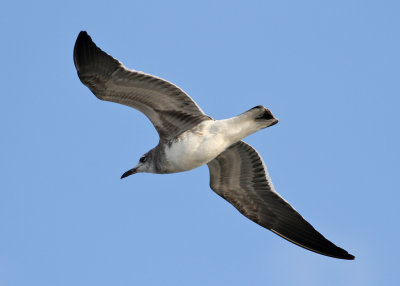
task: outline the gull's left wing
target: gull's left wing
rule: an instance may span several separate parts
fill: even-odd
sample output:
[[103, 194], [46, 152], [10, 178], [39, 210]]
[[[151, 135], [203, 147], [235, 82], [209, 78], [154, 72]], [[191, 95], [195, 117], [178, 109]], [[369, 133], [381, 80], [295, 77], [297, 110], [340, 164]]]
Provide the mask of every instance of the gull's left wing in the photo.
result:
[[268, 229], [291, 242], [309, 250], [328, 256], [350, 260], [355, 258], [350, 254], [345, 250], [335, 245], [323, 236], [310, 224], [285, 200], [276, 192], [269, 177], [267, 170], [262, 159], [254, 148], [240, 140], [231, 146], [208, 164], [210, 175], [210, 186], [215, 192], [230, 203], [245, 216], [263, 227]]

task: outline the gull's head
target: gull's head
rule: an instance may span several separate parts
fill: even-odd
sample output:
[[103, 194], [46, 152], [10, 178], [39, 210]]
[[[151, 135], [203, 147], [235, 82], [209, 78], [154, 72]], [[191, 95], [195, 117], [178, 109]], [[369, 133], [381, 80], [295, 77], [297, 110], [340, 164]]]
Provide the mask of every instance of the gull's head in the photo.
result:
[[150, 151], [145, 154], [141, 156], [136, 166], [133, 168], [125, 172], [121, 177], [121, 179], [136, 173], [143, 173], [141, 172], [152, 173], [153, 171], [152, 156], [152, 152]]

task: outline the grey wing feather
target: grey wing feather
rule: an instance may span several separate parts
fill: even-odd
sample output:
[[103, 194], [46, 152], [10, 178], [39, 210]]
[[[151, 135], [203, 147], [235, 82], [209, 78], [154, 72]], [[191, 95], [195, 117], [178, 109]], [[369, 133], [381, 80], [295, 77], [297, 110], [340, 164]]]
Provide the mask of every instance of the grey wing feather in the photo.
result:
[[160, 78], [137, 71], [127, 69], [121, 63], [98, 48], [87, 33], [83, 31], [78, 35], [74, 49], [74, 62], [80, 79], [99, 99], [123, 104], [134, 108], [144, 113], [152, 122], [159, 134], [161, 140], [169, 140], [200, 123], [204, 120], [210, 119], [188, 95], [179, 88], [171, 83]]
[[272, 231], [282, 237], [306, 249], [325, 255], [337, 258], [346, 259], [354, 259], [354, 256], [350, 254], [345, 250], [335, 245], [323, 236], [310, 224], [285, 200], [275, 191], [265, 166], [261, 158], [255, 149], [241, 140], [231, 146], [208, 164], [210, 175], [210, 186], [215, 192], [229, 202], [245, 216], [260, 225]]

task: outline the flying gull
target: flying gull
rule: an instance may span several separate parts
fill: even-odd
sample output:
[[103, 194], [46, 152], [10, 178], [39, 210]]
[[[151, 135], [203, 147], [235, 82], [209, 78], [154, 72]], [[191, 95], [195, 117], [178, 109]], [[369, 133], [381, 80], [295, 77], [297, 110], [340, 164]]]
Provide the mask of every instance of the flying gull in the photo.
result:
[[78, 36], [74, 49], [74, 62], [80, 79], [99, 99], [123, 104], [134, 108], [144, 113], [151, 120], [159, 135], [159, 144], [142, 156], [136, 166], [123, 174], [121, 179], [136, 173], [143, 172], [163, 174], [187, 171], [207, 164], [210, 172], [210, 185], [213, 191], [229, 202], [241, 213], [254, 222], [291, 242], [316, 253], [332, 257], [351, 260], [355, 257], [329, 241], [317, 231], [285, 200], [275, 191], [263, 160], [254, 148], [241, 140], [251, 134], [278, 123], [271, 111], [262, 106], [257, 106], [235, 117], [223, 120], [216, 120], [205, 114], [195, 102], [181, 89], [168, 81], [142, 72], [128, 69], [120, 62], [98, 48], [86, 32], [82, 31]]

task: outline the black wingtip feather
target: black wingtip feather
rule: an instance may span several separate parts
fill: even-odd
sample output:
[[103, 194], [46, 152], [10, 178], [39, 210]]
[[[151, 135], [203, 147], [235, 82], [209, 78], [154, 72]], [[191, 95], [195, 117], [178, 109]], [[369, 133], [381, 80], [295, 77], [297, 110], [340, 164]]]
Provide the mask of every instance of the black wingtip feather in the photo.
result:
[[74, 63], [78, 73], [79, 77], [89, 74], [89, 75], [96, 74], [100, 76], [107, 77], [119, 67], [121, 66], [120, 62], [116, 60], [96, 46], [96, 45], [86, 31], [81, 31], [78, 36], [75, 43], [73, 55]]
[[328, 256], [341, 259], [352, 260], [356, 257], [350, 254], [344, 249], [336, 245], [327, 239], [320, 233], [310, 224], [304, 220], [304, 222], [299, 229], [296, 224], [287, 225], [282, 223], [276, 228], [269, 229], [276, 234], [289, 241], [299, 246], [314, 252]]
[[74, 60], [74, 63], [77, 70], [79, 73], [80, 65], [86, 64], [84, 62], [86, 58], [85, 53], [88, 49], [86, 48], [94, 44], [91, 38], [86, 31], [81, 31], [78, 36], [75, 43], [73, 56]]

